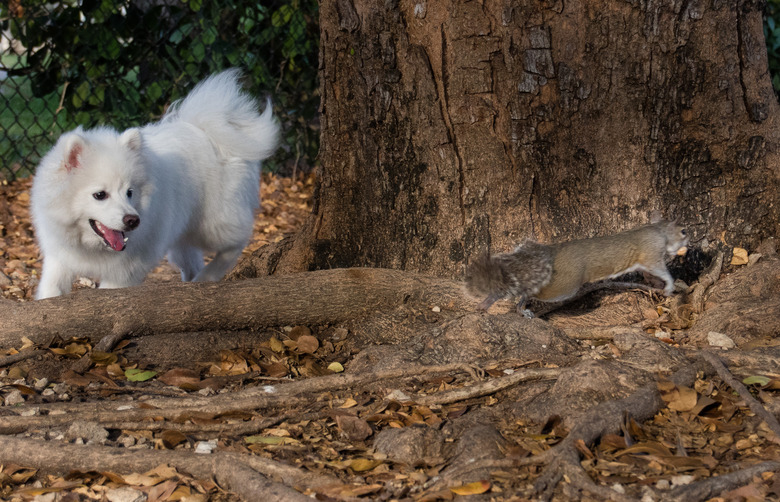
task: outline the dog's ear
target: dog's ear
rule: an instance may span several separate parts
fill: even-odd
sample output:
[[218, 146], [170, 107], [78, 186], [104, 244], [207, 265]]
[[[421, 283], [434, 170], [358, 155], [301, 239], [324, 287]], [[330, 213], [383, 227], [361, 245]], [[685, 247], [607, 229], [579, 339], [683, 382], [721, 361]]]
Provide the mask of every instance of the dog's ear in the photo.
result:
[[86, 143], [83, 137], [75, 133], [70, 133], [67, 138], [65, 153], [63, 160], [63, 166], [67, 172], [71, 172], [74, 169], [80, 167], [84, 152], [86, 148]]
[[120, 139], [120, 143], [125, 146], [130, 150], [136, 152], [141, 150], [142, 144], [143, 142], [140, 130], [136, 128], [132, 128], [127, 130], [121, 135]]

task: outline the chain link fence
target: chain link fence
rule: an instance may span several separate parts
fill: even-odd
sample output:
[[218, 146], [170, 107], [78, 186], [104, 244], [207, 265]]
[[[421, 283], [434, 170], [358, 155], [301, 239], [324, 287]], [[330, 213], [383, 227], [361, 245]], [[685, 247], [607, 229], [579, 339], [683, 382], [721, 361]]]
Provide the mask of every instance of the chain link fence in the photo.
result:
[[261, 2], [186, 0], [74, 0], [58, 2], [35, 0], [8, 0], [0, 5], [0, 179], [12, 179], [30, 174], [61, 133], [80, 125], [88, 127], [104, 124], [121, 129], [157, 120], [172, 101], [182, 97], [199, 81], [215, 71], [237, 66], [245, 70], [247, 90], [257, 97], [270, 96], [284, 131], [284, 141], [279, 153], [265, 165], [275, 171], [307, 170], [314, 163], [318, 150], [319, 132], [318, 113], [319, 99], [317, 78], [319, 33], [317, 0], [272, 0]]

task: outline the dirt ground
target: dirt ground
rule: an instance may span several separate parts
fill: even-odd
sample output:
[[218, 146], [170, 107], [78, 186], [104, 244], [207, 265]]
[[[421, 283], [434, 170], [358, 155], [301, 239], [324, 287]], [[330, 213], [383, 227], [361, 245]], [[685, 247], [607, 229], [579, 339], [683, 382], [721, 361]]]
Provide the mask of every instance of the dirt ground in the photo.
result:
[[[269, 500], [296, 500], [301, 491], [320, 500], [448, 500], [470, 495], [475, 500], [707, 500], [771, 500], [780, 498], [780, 437], [770, 417], [780, 415], [780, 321], [780, 266], [768, 246], [761, 258], [754, 252], [750, 265], [729, 265], [700, 298], [695, 291], [668, 299], [645, 291], [600, 292], [542, 320], [518, 317], [506, 301], [488, 314], [473, 313], [456, 282], [375, 270], [391, 292], [430, 286], [420, 298], [403, 295], [397, 307], [365, 316], [360, 322], [285, 323], [271, 328], [173, 333], [127, 338], [107, 352], [97, 350], [88, 333], [73, 337], [52, 336], [47, 343], [25, 341], [0, 353], [3, 403], [0, 415], [0, 497], [4, 500], [70, 501], [75, 500], [252, 500], [260, 491]], [[0, 289], [10, 302], [29, 302], [41, 267], [27, 211], [29, 181], [0, 185]], [[258, 215], [253, 240], [246, 253], [296, 232], [310, 211], [314, 178], [291, 179], [264, 175], [262, 213]], [[332, 288], [345, 280], [362, 280], [355, 272], [327, 271], [261, 283], [259, 304], [276, 305], [296, 295], [307, 299], [306, 309], [315, 313], [333, 304], [358, 305], [369, 298], [348, 299], [353, 287]], [[152, 285], [180, 280], [171, 266], [163, 263], [146, 281]], [[739, 375], [735, 382], [706, 363], [713, 354]], [[707, 352], [716, 343], [737, 346], [731, 351]], [[592, 428], [599, 420], [620, 423], [618, 428]], [[192, 450], [213, 452], [209, 466]], [[252, 474], [238, 467], [250, 462]]]

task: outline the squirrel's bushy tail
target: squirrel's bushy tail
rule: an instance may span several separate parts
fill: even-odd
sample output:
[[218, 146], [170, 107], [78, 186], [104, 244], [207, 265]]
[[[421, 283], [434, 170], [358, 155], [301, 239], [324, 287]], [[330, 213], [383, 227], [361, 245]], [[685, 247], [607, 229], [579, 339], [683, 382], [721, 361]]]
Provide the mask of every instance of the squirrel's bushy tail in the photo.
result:
[[278, 145], [280, 126], [273, 116], [270, 98], [266, 103], [265, 109], [261, 115], [258, 111], [258, 103], [254, 98], [242, 91], [239, 81], [241, 74], [240, 69], [230, 69], [211, 76], [197, 85], [184, 99], [174, 103], [164, 117], [164, 121], [180, 120], [191, 124], [201, 129], [211, 138], [213, 143], [226, 158], [237, 157], [247, 161], [261, 161], [273, 154]]

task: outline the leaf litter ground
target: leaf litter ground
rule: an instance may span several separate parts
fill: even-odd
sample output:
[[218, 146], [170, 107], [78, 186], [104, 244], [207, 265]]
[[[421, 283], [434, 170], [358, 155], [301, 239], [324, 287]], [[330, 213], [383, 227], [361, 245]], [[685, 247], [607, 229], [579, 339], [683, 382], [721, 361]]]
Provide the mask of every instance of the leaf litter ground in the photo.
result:
[[[430, 395], [469, 383], [469, 377], [453, 375], [414, 378], [401, 389], [374, 387], [355, 391], [323, 392], [316, 401], [287, 413], [282, 408], [272, 417], [254, 411], [182, 416], [176, 422], [199, 424], [200, 432], [188, 432], [187, 427], [81, 428], [72, 426], [39, 433], [33, 437], [107, 445], [130, 450], [158, 449], [175, 450], [215, 449], [268, 458], [329, 477], [334, 483], [317, 491], [319, 498], [339, 500], [361, 497], [368, 499], [449, 500], [459, 495], [480, 494], [493, 500], [521, 500], [531, 496], [539, 468], [534, 466], [495, 470], [484, 481], [434, 489], [427, 488], [445, 466], [435, 453], [420, 456], [407, 463], [389, 461], [372, 443], [379, 431], [426, 425], [437, 429], [467, 411], [497, 405], [495, 396], [468, 399], [454, 404], [422, 406], [404, 397], [415, 394]], [[157, 397], [227, 393], [278, 381], [326, 375], [341, 371], [353, 355], [343, 347], [346, 329], [328, 326], [289, 326], [267, 331], [260, 342], [220, 349], [199, 360], [160, 361], [132, 352], [132, 344], [124, 341], [110, 353], [92, 353], [93, 369], [82, 374], [68, 370], [70, 362], [92, 349], [87, 340], [56, 340], [43, 349], [37, 363], [29, 360], [7, 365], [0, 371], [5, 405], [138, 400]], [[693, 388], [679, 388], [671, 384], [660, 384], [667, 407], [642, 425], [628, 419], [622, 435], [607, 435], [594, 447], [581, 446], [582, 464], [593, 480], [641, 498], [645, 486], [669, 489], [755, 462], [780, 458], [780, 439], [755, 418], [740, 397], [715, 378], [699, 379]], [[224, 492], [211, 480], [198, 480], [163, 464], [144, 473], [73, 472], [64, 477], [45, 474], [21, 465], [0, 465], [0, 497], [4, 500], [118, 500], [144, 494], [147, 500], [238, 500], [234, 494]], [[0, 288], [6, 300], [30, 301], [41, 269], [28, 212], [30, 180], [0, 184]], [[263, 188], [263, 210], [257, 217], [254, 236], [245, 254], [298, 230], [310, 211], [314, 177], [293, 180], [265, 174]], [[543, 425], [509, 420], [500, 430], [507, 442], [507, 456], [518, 459], [545, 452], [564, 438], [567, 432], [554, 418]], [[780, 476], [768, 473], [720, 496], [717, 500], [764, 500], [780, 497]], [[776, 399], [780, 376], [776, 373], [753, 384], [752, 393], [766, 400]], [[163, 264], [150, 275], [149, 281], [178, 281], [178, 275], [171, 265]], [[500, 377], [513, 367], [484, 368], [487, 378]], [[603, 346], [603, 357], [609, 357], [610, 348]], [[387, 400], [391, 389], [399, 393]], [[81, 287], [95, 287], [88, 280]]]

